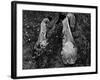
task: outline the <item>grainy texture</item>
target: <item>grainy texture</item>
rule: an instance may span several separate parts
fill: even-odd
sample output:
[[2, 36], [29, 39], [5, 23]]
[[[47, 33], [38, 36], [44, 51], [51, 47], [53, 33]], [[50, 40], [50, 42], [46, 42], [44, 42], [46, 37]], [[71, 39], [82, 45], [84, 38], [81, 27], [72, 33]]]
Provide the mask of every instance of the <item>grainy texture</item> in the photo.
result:
[[[63, 37], [62, 30], [62, 22], [61, 22], [64, 16], [60, 16], [67, 14], [67, 12], [63, 13], [57, 12], [49, 12], [37, 11], [33, 11], [23, 10], [23, 69], [30, 69], [47, 68], [52, 68], [57, 67], [55, 68], [62, 67], [68, 67], [85, 66], [90, 66], [91, 62], [90, 60], [91, 54], [91, 36], [91, 24], [90, 22], [91, 18], [90, 14], [84, 13], [86, 14], [80, 13], [73, 13], [75, 16], [75, 25], [74, 29], [72, 26], [71, 29], [72, 35], [75, 41], [75, 45], [77, 46], [78, 50], [77, 60], [75, 64], [71, 65], [64, 65], [64, 64], [61, 57], [62, 43], [62, 35]], [[47, 17], [51, 17], [53, 19], [51, 20], [56, 20], [55, 27], [49, 31], [48, 30], [47, 38], [49, 43], [47, 47], [45, 49], [41, 49], [40, 52], [35, 50], [34, 47], [38, 39], [39, 34], [40, 30], [40, 25], [43, 19]]]

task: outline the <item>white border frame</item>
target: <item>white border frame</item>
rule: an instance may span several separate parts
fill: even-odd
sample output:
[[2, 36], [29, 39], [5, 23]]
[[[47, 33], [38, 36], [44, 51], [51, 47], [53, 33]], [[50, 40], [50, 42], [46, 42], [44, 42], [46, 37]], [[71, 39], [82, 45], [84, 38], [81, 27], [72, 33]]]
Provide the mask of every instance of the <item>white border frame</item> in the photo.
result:
[[[17, 4], [17, 27], [16, 25], [17, 29], [17, 54], [16, 52], [17, 56], [17, 75], [18, 77], [25, 76], [23, 77], [27, 76], [31, 76], [44, 75], [49, 75], [58, 74], [62, 74], [77, 73], [81, 73], [92, 72], [96, 72], [96, 45], [93, 44], [96, 43], [96, 27], [95, 29], [96, 25], [96, 9], [92, 8], [82, 8], [74, 7], [76, 8], [72, 7], [67, 7], [53, 6], [49, 6], [49, 4], [47, 8], [47, 5], [33, 5], [21, 4]], [[85, 13], [91, 13], [91, 66], [83, 67], [73, 67], [59, 68], [43, 69], [37, 69], [23, 70], [22, 67], [22, 53], [21, 55], [22, 51], [22, 10], [35, 10], [39, 11], [37, 10], [44, 11], [53, 11], [64, 12]]]

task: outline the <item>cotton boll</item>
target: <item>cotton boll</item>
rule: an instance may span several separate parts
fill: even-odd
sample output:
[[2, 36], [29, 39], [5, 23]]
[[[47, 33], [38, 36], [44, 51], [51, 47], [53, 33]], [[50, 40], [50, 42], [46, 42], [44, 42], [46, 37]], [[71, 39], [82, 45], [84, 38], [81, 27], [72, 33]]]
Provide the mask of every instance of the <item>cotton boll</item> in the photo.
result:
[[46, 40], [44, 40], [41, 42], [40, 43], [41, 48], [45, 48], [46, 45], [47, 47], [47, 43], [48, 44]]
[[63, 49], [61, 53], [63, 62], [65, 63], [63, 64], [74, 64], [76, 60], [77, 50], [77, 48], [75, 48], [72, 42], [68, 41], [68, 43], [67, 41], [63, 47]]
[[69, 42], [66, 42], [63, 48], [64, 51], [67, 52], [72, 53], [73, 51], [73, 47], [74, 47], [72, 43], [73, 42], [67, 41]]

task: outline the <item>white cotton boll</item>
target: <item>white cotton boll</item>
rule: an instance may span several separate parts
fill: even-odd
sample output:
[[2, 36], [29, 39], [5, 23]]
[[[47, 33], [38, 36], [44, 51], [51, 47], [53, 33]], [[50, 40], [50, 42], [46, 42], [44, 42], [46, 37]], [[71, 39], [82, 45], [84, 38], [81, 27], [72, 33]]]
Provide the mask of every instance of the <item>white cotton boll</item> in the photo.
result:
[[43, 40], [40, 44], [41, 48], [45, 48], [47, 45], [48, 44], [46, 40]]
[[43, 40], [41, 43], [41, 45], [46, 45], [46, 40]]
[[63, 47], [63, 49], [61, 53], [63, 62], [65, 63], [63, 64], [74, 64], [76, 60], [77, 48], [75, 48], [72, 42], [68, 41], [68, 43], [67, 41]]
[[63, 48], [64, 51], [70, 53], [74, 52], [73, 51], [73, 47], [74, 47], [72, 43], [73, 42], [67, 41], [69, 42], [66, 42], [64, 47]]

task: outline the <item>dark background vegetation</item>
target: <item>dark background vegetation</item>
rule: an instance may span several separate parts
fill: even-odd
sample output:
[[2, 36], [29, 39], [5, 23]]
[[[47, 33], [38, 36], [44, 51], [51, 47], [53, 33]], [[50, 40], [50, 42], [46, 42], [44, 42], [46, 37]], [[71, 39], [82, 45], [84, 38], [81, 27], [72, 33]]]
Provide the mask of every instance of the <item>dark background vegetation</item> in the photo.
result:
[[[49, 12], [37, 11], [33, 11], [23, 10], [23, 69], [34, 69], [43, 68], [66, 67], [70, 67], [75, 66], [73, 67], [84, 66], [90, 66], [91, 62], [90, 60], [91, 56], [91, 38], [91, 25], [90, 20], [91, 22], [91, 18], [90, 14], [84, 13], [72, 13], [74, 14], [76, 19], [75, 28], [71, 28], [72, 34], [74, 38], [77, 48], [78, 48], [77, 59], [76, 63], [72, 65], [64, 65], [61, 58], [60, 51], [61, 53], [62, 43], [62, 26], [61, 21], [58, 20], [57, 24], [55, 25], [56, 27], [54, 31], [51, 36], [48, 37], [48, 39], [49, 45], [42, 51], [40, 57], [37, 53], [39, 52], [34, 51], [34, 46], [36, 42], [38, 39], [40, 28], [41, 20], [42, 22], [43, 18], [50, 16], [52, 19], [53, 20], [54, 18], [59, 16], [59, 14], [67, 14], [67, 12], [63, 13], [57, 12]], [[33, 58], [36, 57], [38, 58]], [[38, 55], [35, 55], [36, 54]]]

